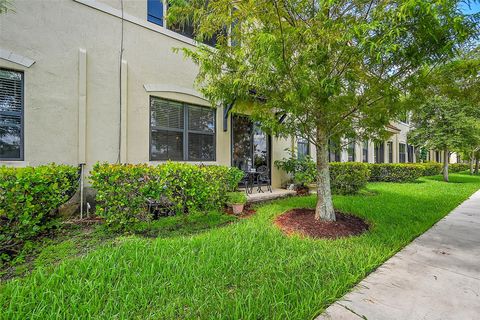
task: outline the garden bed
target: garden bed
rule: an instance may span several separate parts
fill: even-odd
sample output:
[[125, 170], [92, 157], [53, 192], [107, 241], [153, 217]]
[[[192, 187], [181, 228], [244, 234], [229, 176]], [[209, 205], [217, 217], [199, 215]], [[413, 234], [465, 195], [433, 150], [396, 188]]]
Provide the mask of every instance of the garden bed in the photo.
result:
[[293, 209], [279, 216], [275, 220], [275, 224], [284, 232], [289, 235], [296, 234], [314, 238], [321, 238], [334, 239], [344, 237], [360, 235], [368, 230], [369, 228], [368, 224], [363, 220], [355, 216], [336, 211], [336, 221], [324, 221], [315, 219], [315, 210], [302, 208], [304, 209]]

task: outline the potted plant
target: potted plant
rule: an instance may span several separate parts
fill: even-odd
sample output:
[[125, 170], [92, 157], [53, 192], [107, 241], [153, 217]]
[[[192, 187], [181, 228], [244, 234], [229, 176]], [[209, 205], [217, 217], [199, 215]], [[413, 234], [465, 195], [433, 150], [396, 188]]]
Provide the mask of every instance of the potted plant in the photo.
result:
[[228, 193], [227, 194], [227, 205], [231, 206], [234, 214], [241, 214], [247, 201], [247, 198], [244, 192], [230, 192]]

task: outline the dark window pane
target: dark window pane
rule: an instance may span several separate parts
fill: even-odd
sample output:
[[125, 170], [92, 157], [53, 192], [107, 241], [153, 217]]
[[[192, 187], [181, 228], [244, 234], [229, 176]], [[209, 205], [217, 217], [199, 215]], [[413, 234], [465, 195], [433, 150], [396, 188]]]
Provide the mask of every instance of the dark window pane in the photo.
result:
[[406, 161], [406, 145], [402, 143], [400, 143], [399, 146], [399, 162], [401, 163], [405, 163]]
[[244, 171], [250, 171], [253, 165], [252, 162], [253, 158], [252, 151], [252, 141], [253, 127], [252, 123], [249, 118], [241, 116], [232, 116], [232, 134], [233, 138], [232, 155], [232, 166], [236, 167]]
[[154, 127], [170, 128], [175, 129], [184, 129], [184, 108], [182, 104], [176, 102], [164, 100], [157, 98], [151, 98], [151, 126]]
[[188, 160], [195, 161], [211, 161], [215, 160], [215, 136], [213, 135], [189, 133], [188, 140]]
[[159, 130], [153, 129], [151, 139], [151, 160], [183, 160], [183, 132], [175, 132], [163, 130]]
[[163, 0], [148, 0], [147, 5], [147, 12], [148, 10], [147, 19], [148, 21], [154, 23], [158, 25], [163, 26]]
[[6, 159], [19, 160], [22, 156], [22, 120], [23, 98], [23, 92], [22, 73], [13, 71], [4, 70], [0, 69], [0, 159]]
[[362, 152], [363, 158], [363, 162], [368, 162], [368, 141], [364, 141], [363, 144], [363, 148]]
[[188, 106], [189, 118], [188, 116], [189, 122], [189, 130], [206, 132], [211, 133], [215, 133], [215, 110], [206, 107], [192, 106]]
[[298, 137], [297, 140], [297, 158], [300, 159], [304, 158], [305, 156], [309, 155], [309, 142], [307, 139], [300, 137]]
[[374, 162], [377, 163], [383, 163], [385, 162], [384, 152], [384, 142], [376, 142], [374, 145]]
[[389, 142], [387, 143], [388, 147], [388, 151], [389, 163], [393, 163], [393, 142]]
[[347, 149], [348, 158], [348, 162], [354, 162], [355, 160], [355, 141], [351, 141], [353, 142], [349, 142]]
[[21, 156], [21, 131], [20, 126], [8, 126], [2, 125], [2, 120], [0, 115], [0, 159], [19, 159]]

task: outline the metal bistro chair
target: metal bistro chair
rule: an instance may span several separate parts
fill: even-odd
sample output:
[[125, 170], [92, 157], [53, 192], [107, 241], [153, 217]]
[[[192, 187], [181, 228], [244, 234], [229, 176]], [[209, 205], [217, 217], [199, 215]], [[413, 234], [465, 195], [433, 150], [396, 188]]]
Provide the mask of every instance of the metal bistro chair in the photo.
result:
[[263, 193], [262, 186], [266, 186], [268, 191], [272, 192], [271, 184], [270, 171], [268, 167], [264, 165], [257, 167], [257, 175], [256, 179], [257, 185], [257, 191]]

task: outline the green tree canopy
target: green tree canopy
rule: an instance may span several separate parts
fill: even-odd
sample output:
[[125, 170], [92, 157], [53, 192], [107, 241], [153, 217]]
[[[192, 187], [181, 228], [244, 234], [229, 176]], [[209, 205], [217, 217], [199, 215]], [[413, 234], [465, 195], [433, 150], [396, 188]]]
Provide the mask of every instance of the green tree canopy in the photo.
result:
[[[189, 19], [195, 26], [198, 40], [217, 36], [216, 48], [200, 45], [194, 49], [184, 49], [185, 54], [199, 64], [198, 87], [215, 106], [236, 101], [249, 101], [253, 117], [260, 120], [273, 134], [287, 136], [300, 135], [306, 138], [317, 148], [318, 189], [317, 218], [335, 220], [330, 188], [328, 157], [328, 142], [329, 138], [382, 135], [386, 124], [398, 114], [397, 103], [401, 95], [417, 78], [424, 65], [434, 65], [452, 56], [458, 46], [474, 34], [477, 27], [474, 20], [461, 13], [458, 8], [460, 1], [440, 0], [418, 0], [400, 1], [378, 0], [336, 0], [322, 1], [300, 0], [260, 0], [230, 1], [224, 0], [192, 1], [176, 0], [170, 12], [169, 20]], [[277, 121], [283, 114], [284, 122]]]

